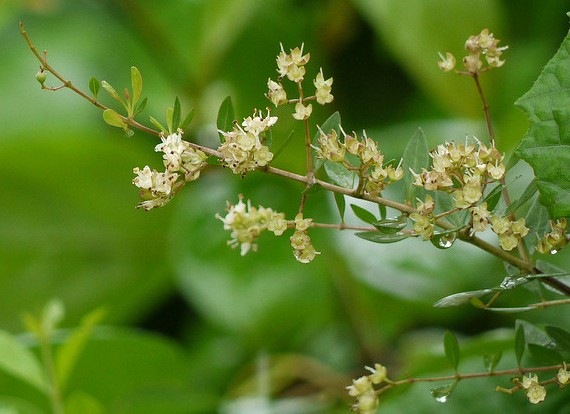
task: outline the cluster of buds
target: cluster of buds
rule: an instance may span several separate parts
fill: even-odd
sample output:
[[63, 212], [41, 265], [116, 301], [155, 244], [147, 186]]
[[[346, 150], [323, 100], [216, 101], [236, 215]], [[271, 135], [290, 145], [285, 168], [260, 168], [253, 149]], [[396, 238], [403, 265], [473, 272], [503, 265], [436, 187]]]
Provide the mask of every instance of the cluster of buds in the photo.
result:
[[[162, 206], [168, 202], [174, 195], [179, 188], [183, 186], [185, 182], [196, 180], [199, 176], [201, 171], [206, 165], [206, 154], [199, 150], [192, 148], [188, 142], [182, 139], [183, 131], [179, 130], [176, 132], [167, 136], [161, 135], [161, 143], [155, 147], [155, 151], [163, 153], [163, 163], [165, 167], [165, 172], [158, 172], [146, 165], [142, 170], [137, 167], [132, 170], [137, 175], [133, 180], [133, 184], [140, 189], [139, 195], [144, 200], [136, 207], [148, 210]], [[179, 178], [184, 179], [179, 182]]]
[[540, 384], [537, 375], [533, 375], [529, 374], [528, 376], [523, 376], [521, 382], [520, 380], [520, 385], [525, 392], [529, 402], [533, 404], [537, 404], [543, 401], [546, 397], [546, 388]]
[[[346, 168], [357, 172], [360, 180], [359, 187], [368, 194], [372, 196], [378, 196], [383, 189], [389, 184], [401, 179], [404, 173], [401, 165], [395, 166], [391, 164], [384, 165], [384, 155], [379, 149], [376, 141], [368, 137], [364, 131], [363, 138], [359, 139], [355, 132], [353, 135], [347, 135], [341, 127], [341, 131], [344, 137], [344, 142], [339, 141], [337, 132], [333, 129], [328, 135], [319, 129], [320, 133], [315, 149], [317, 158], [323, 159], [343, 164]], [[356, 166], [352, 165], [346, 157], [347, 153], [357, 157], [360, 165]]]
[[502, 161], [504, 157], [496, 148], [493, 143], [489, 147], [477, 140], [478, 146], [476, 150], [475, 145], [467, 143], [463, 144], [448, 143], [439, 145], [436, 149], [431, 151], [430, 155], [433, 160], [432, 166], [429, 171], [424, 168], [419, 174], [411, 170], [415, 180], [414, 185], [423, 187], [428, 191], [440, 190], [451, 193], [454, 199], [456, 208], [467, 209], [476, 204], [482, 197], [484, 189], [490, 180], [498, 181], [503, 178], [506, 169]]
[[551, 232], [545, 234], [543, 238], [538, 241], [536, 248], [537, 251], [544, 254], [555, 254], [568, 243], [568, 239], [566, 236], [566, 232], [567, 222], [565, 218], [562, 218], [555, 221], [550, 221], [550, 225], [552, 230]]
[[[306, 73], [305, 66], [310, 59], [310, 54], [303, 55], [303, 45], [290, 50], [290, 53], [286, 53], [281, 44], [281, 50], [276, 59], [278, 69], [279, 77], [277, 82], [269, 78], [267, 84], [268, 90], [266, 96], [276, 107], [288, 103], [287, 94], [281, 82], [285, 77], [291, 81], [299, 85], [299, 90], [302, 91], [300, 86]], [[312, 113], [312, 104], [305, 105], [304, 101], [315, 100], [320, 104], [324, 105], [332, 102], [334, 98], [331, 92], [332, 89], [333, 77], [325, 80], [322, 67], [313, 82], [316, 89], [313, 96], [291, 100], [295, 103], [295, 110], [293, 117], [298, 120], [305, 120], [309, 118]]]
[[[493, 34], [488, 29], [484, 29], [477, 35], [473, 35], [469, 37], [465, 44], [468, 55], [463, 58], [463, 64], [469, 74], [477, 74], [483, 70], [487, 70], [493, 68], [502, 66], [505, 62], [501, 58], [502, 52], [508, 48], [508, 46], [501, 47], [497, 46], [500, 40], [495, 38]], [[437, 64], [442, 71], [450, 71], [455, 68], [456, 60], [452, 53], [447, 52], [445, 56], [440, 54], [441, 61]], [[481, 56], [484, 56], [487, 65], [484, 69], [484, 62]]]
[[243, 202], [243, 196], [240, 196], [237, 205], [228, 204], [226, 217], [222, 217], [219, 215], [215, 216], [222, 221], [224, 225], [224, 229], [231, 231], [231, 235], [232, 239], [227, 242], [233, 249], [240, 245], [240, 252], [242, 256], [251, 251], [257, 251], [257, 246], [255, 241], [263, 231], [267, 230], [272, 232], [277, 236], [283, 235], [288, 226], [288, 224], [284, 214], [275, 212], [271, 208], [257, 207], [253, 207], [248, 199], [247, 204]]
[[308, 218], [304, 219], [302, 213], [298, 213], [294, 220], [295, 226], [295, 232], [290, 238], [290, 242], [293, 249], [295, 258], [302, 263], [310, 263], [320, 252], [316, 251], [307, 232], [313, 220]]
[[417, 212], [410, 214], [410, 218], [414, 223], [413, 230], [418, 236], [422, 236], [424, 240], [428, 240], [433, 236], [435, 228], [434, 223], [434, 219], [432, 215], [433, 211], [435, 207], [435, 204], [431, 196], [427, 195], [425, 202], [418, 199], [418, 202], [416, 208]]
[[245, 118], [240, 126], [235, 121], [233, 130], [228, 132], [223, 131], [219, 131], [225, 138], [224, 143], [217, 149], [221, 154], [221, 159], [224, 166], [228, 167], [236, 174], [244, 175], [246, 172], [251, 171], [258, 167], [266, 166], [272, 159], [273, 155], [267, 146], [263, 144], [265, 132], [276, 123], [278, 118], [270, 116], [269, 109], [265, 118], [261, 113], [254, 109], [253, 117]]
[[356, 398], [355, 403], [351, 406], [352, 410], [360, 414], [372, 414], [376, 413], [379, 403], [378, 392], [374, 389], [374, 385], [380, 384], [384, 382], [391, 382], [387, 377], [387, 371], [385, 367], [379, 364], [375, 364], [373, 368], [367, 367], [365, 368], [372, 373], [354, 380], [353, 379], [353, 384], [347, 387], [349, 395]]
[[492, 216], [490, 220], [493, 232], [495, 232], [498, 236], [499, 244], [504, 250], [509, 251], [514, 249], [518, 244], [520, 240], [528, 234], [529, 230], [526, 226], [525, 219], [523, 218], [513, 221], [508, 217]]

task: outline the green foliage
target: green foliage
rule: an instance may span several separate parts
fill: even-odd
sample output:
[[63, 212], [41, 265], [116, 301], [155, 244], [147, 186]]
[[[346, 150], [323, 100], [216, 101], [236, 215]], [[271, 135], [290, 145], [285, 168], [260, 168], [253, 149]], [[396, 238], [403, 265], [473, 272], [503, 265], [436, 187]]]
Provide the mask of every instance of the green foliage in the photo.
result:
[[568, 110], [568, 102], [570, 98], [570, 77], [567, 72], [570, 64], [570, 35], [564, 41], [555, 55], [547, 64], [540, 76], [529, 91], [516, 102], [517, 106], [524, 110], [529, 118], [530, 124], [529, 129], [519, 146], [517, 150], [519, 157], [527, 162], [533, 167], [536, 177], [536, 183], [540, 196], [541, 203], [547, 208], [551, 217], [556, 218], [570, 215], [570, 180], [566, 174], [561, 174], [566, 168], [570, 161], [570, 151], [568, 145], [570, 141], [570, 114]]
[[427, 168], [429, 163], [429, 150], [426, 136], [422, 129], [418, 128], [408, 143], [404, 151], [402, 166], [405, 172], [404, 181], [406, 192], [405, 199], [408, 204], [414, 204], [416, 197], [423, 199], [424, 190], [413, 184], [414, 180], [412, 175], [408, 173], [410, 169], [417, 173], [421, 172], [421, 168]]
[[446, 331], [444, 335], [444, 348], [445, 354], [449, 362], [453, 368], [455, 372], [457, 372], [460, 356], [460, 350], [458, 341], [455, 335], [451, 331]]
[[[217, 120], [216, 124], [219, 131], [231, 131], [233, 128], [233, 123], [235, 119], [236, 121], [236, 116], [231, 97], [227, 96], [223, 101], [218, 111]], [[219, 132], [220, 139], [223, 140], [223, 136]]]

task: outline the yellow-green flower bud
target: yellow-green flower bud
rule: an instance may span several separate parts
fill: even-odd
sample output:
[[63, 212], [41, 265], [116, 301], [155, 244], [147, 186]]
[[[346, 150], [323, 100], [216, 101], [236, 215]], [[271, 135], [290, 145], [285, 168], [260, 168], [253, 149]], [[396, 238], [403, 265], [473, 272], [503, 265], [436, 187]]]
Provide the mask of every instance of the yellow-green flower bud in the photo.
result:
[[42, 69], [36, 73], [36, 80], [43, 86], [45, 82], [47, 77], [46, 72]]

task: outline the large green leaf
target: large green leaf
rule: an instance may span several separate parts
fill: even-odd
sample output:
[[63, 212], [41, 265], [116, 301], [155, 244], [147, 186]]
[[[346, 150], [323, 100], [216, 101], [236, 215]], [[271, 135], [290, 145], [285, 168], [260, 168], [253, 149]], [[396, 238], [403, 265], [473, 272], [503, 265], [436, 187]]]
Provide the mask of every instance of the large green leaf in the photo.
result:
[[527, 93], [517, 100], [515, 104], [527, 114], [530, 123], [528, 131], [517, 149], [517, 153], [520, 157], [531, 165], [536, 176], [536, 182], [540, 195], [540, 201], [548, 209], [550, 216], [554, 218], [570, 215], [570, 174], [568, 168], [570, 164], [570, 36], [567, 36], [560, 48], [552, 59], [547, 64], [538, 79]]

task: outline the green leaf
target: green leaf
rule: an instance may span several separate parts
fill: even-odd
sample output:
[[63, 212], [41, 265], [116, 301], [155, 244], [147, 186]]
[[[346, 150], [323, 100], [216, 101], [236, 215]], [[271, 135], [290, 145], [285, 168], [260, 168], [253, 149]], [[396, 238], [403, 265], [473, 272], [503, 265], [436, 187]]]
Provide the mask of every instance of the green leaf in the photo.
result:
[[523, 205], [537, 192], [537, 188], [535, 179], [533, 179], [528, 185], [525, 189], [523, 193], [516, 202], [512, 203], [511, 205], [507, 207], [504, 214], [507, 215], [515, 211]]
[[34, 354], [12, 335], [5, 331], [0, 331], [0, 369], [8, 373], [33, 386], [44, 393], [48, 393], [48, 384], [39, 363]]
[[112, 97], [122, 104], [124, 107], [125, 105], [125, 104], [123, 100], [119, 94], [116, 91], [109, 83], [105, 81], [101, 81], [101, 85], [109, 94]]
[[194, 108], [192, 108], [180, 125], [181, 130], [185, 130], [191, 122], [193, 119], [195, 113]]
[[555, 350], [545, 346], [536, 344], [529, 343], [527, 346], [529, 351], [536, 363], [541, 364], [547, 365], [554, 364], [559, 364], [563, 362], [563, 358], [560, 353]]
[[180, 123], [181, 111], [180, 101], [179, 100], [177, 96], [175, 99], [173, 110], [172, 129], [173, 132], [177, 131], [178, 128]]
[[493, 211], [498, 203], [501, 197], [503, 186], [500, 184], [498, 184], [490, 191], [484, 199], [483, 202], [487, 202], [487, 207], [488, 211]]
[[75, 329], [58, 350], [55, 360], [56, 370], [59, 384], [64, 391], [71, 373], [95, 326], [103, 319], [105, 312], [102, 308], [99, 308], [84, 317], [79, 328]]
[[133, 116], [134, 117], [143, 111], [147, 104], [148, 100], [145, 96], [142, 101], [141, 100], [137, 106], [136, 107]]
[[420, 173], [422, 168], [427, 168], [429, 164], [429, 150], [426, 136], [422, 129], [418, 128], [408, 143], [404, 151], [403, 158], [402, 167], [404, 171], [404, 183], [406, 190], [406, 202], [410, 204], [414, 204], [415, 198], [418, 197], [423, 199], [424, 198], [422, 194], [426, 192], [423, 189], [414, 185], [414, 179], [410, 171], [411, 168], [415, 173]]
[[518, 367], [521, 367], [522, 356], [523, 356], [526, 344], [525, 338], [525, 334], [523, 326], [519, 324], [516, 328], [515, 339], [515, 354]]
[[[328, 134], [334, 129], [340, 138], [340, 132], [341, 118], [338, 111], [330, 115], [328, 119], [320, 126], [320, 129], [323, 133]], [[313, 151], [313, 160], [314, 164], [315, 172], [319, 170], [323, 164], [325, 160], [316, 158]], [[313, 146], [318, 146], [318, 140], [320, 136], [320, 131], [318, 131], [313, 138], [312, 143]]]
[[169, 134], [174, 132], [173, 127], [173, 117], [174, 111], [172, 107], [168, 107], [166, 110], [166, 114], [165, 116]]
[[544, 234], [550, 230], [548, 211], [540, 202], [538, 197], [536, 197], [528, 211], [525, 218], [525, 223], [529, 230], [528, 234], [525, 238], [525, 244], [531, 254], [533, 252], [539, 240]]
[[149, 116], [150, 121], [155, 127], [159, 128], [162, 132], [167, 133], [168, 133], [168, 130], [155, 118], [151, 116]]
[[356, 216], [361, 220], [367, 223], [372, 224], [376, 222], [377, 222], [377, 218], [372, 213], [365, 209], [357, 205], [353, 204], [350, 205], [350, 206]]
[[103, 118], [106, 123], [111, 126], [123, 128], [127, 128], [127, 125], [123, 120], [121, 116], [115, 110], [111, 109], [107, 109], [103, 111]]
[[92, 77], [89, 82], [89, 88], [95, 99], [97, 99], [97, 96], [101, 86], [99, 81], [94, 77]]
[[341, 164], [327, 160], [324, 163], [324, 168], [327, 175], [332, 183], [345, 188], [353, 189], [357, 180], [357, 176], [355, 172], [349, 170]]
[[80, 391], [76, 391], [69, 396], [65, 401], [65, 414], [103, 414], [106, 412], [103, 406], [97, 399], [90, 395]]
[[455, 372], [457, 372], [460, 356], [460, 350], [458, 341], [455, 335], [450, 331], [446, 331], [444, 335], [444, 348], [445, 354], [448, 360], [452, 366]]
[[[560, 276], [552, 276], [561, 286], [566, 288], [566, 289], [570, 287], [570, 282], [567, 277], [568, 272], [554, 264], [547, 262], [543, 260], [536, 260], [536, 267], [544, 273], [547, 274], [560, 274]], [[550, 284], [543, 284], [544, 287], [558, 294], [567, 295], [564, 289], [560, 289]]]
[[436, 307], [443, 307], [456, 306], [464, 304], [469, 302], [473, 298], [477, 298], [493, 292], [493, 289], [483, 289], [479, 290], [466, 292], [462, 292], [450, 295], [443, 298], [436, 302], [433, 306]]
[[344, 217], [346, 204], [345, 199], [343, 194], [337, 193], [335, 191], [334, 196], [334, 200], [340, 215], [341, 223], [344, 223]]
[[378, 221], [371, 223], [381, 232], [387, 234], [392, 234], [404, 229], [407, 224], [407, 215], [402, 214], [401, 216], [394, 218], [382, 219]]
[[65, 314], [65, 309], [63, 303], [60, 299], [52, 299], [43, 307], [40, 323], [43, 337], [50, 339], [52, 334], [63, 319]]
[[[217, 130], [225, 132], [233, 130], [233, 123], [236, 118], [234, 109], [231, 97], [229, 96], [224, 99], [224, 100], [220, 106], [217, 117]], [[224, 139], [220, 132], [220, 139]]]
[[548, 326], [544, 329], [551, 339], [552, 338], [558, 347], [565, 352], [570, 353], [570, 333], [567, 331], [561, 328], [553, 326]]
[[134, 65], [131, 68], [131, 79], [133, 95], [131, 104], [134, 109], [142, 94], [142, 90], [143, 84], [142, 77], [138, 69]]
[[536, 177], [536, 183], [540, 196], [540, 201], [548, 210], [551, 217], [556, 218], [570, 215], [570, 175], [560, 173], [566, 171], [570, 161], [570, 108], [568, 104], [570, 100], [570, 34], [565, 39], [554, 57], [548, 62], [540, 76], [529, 91], [514, 103], [528, 115], [530, 125], [528, 130], [517, 150], [517, 155], [531, 165]]
[[398, 242], [407, 238], [411, 235], [404, 233], [399, 232], [392, 234], [387, 234], [379, 232], [369, 231], [371, 232], [363, 232], [355, 233], [356, 236], [361, 238], [375, 243], [393, 243]]
[[492, 355], [486, 354], [484, 356], [484, 364], [485, 368], [489, 373], [493, 372], [500, 361], [503, 355], [501, 351], [498, 352]]

